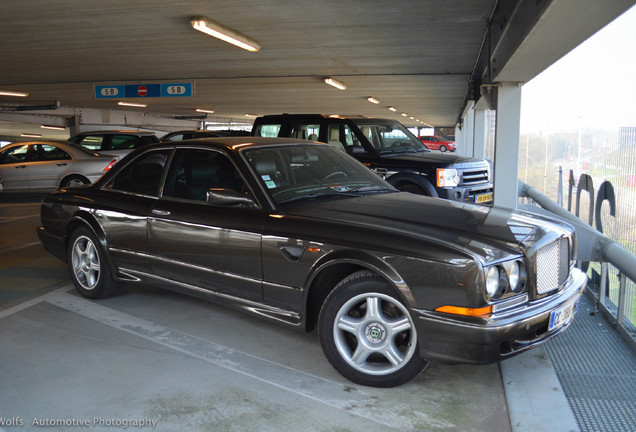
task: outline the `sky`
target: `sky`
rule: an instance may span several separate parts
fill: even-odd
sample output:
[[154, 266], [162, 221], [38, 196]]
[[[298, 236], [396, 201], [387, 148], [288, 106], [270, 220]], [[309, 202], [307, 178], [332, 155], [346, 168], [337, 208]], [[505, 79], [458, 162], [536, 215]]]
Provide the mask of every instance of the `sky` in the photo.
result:
[[521, 106], [521, 133], [530, 133], [544, 131], [558, 131], [597, 128], [607, 129], [623, 126], [636, 126], [636, 5], [584, 42], [560, 60], [523, 86]]

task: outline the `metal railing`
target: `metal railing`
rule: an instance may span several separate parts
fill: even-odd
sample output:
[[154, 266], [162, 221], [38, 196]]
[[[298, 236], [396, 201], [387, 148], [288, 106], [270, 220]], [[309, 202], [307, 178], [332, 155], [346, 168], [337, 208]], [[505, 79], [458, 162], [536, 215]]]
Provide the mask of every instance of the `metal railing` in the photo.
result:
[[[588, 286], [587, 294], [593, 296], [596, 306], [609, 320], [632, 349], [636, 352], [636, 328], [630, 317], [635, 300], [636, 292], [629, 288], [627, 280], [631, 281], [631, 286], [636, 280], [636, 257], [615, 241], [609, 238], [591, 226], [592, 218], [588, 224], [534, 188], [519, 180], [518, 189], [519, 198], [529, 199], [529, 203], [520, 203], [518, 208], [527, 211], [560, 218], [574, 226], [577, 234], [577, 265], [587, 271], [589, 262], [596, 262], [600, 264], [601, 270], [598, 293], [593, 284]], [[619, 273], [618, 302], [614, 303], [607, 294], [610, 290], [608, 273], [610, 265], [617, 269]], [[577, 191], [577, 214], [580, 191], [585, 188], [579, 187]], [[631, 313], [626, 317], [626, 310]]]

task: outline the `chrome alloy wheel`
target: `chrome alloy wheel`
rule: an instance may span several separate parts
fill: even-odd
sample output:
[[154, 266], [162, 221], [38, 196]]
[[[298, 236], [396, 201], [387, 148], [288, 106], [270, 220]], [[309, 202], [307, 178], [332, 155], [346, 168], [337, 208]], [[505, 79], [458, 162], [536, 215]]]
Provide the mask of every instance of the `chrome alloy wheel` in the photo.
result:
[[86, 290], [93, 290], [97, 285], [99, 281], [101, 269], [99, 255], [95, 245], [91, 239], [82, 235], [77, 238], [73, 244], [71, 256], [73, 272], [77, 281]]
[[415, 327], [408, 312], [404, 306], [392, 297], [379, 293], [365, 293], [353, 297], [340, 308], [333, 323], [333, 335], [338, 352], [349, 365], [362, 372], [372, 375], [386, 375], [401, 369], [415, 354], [417, 343]]

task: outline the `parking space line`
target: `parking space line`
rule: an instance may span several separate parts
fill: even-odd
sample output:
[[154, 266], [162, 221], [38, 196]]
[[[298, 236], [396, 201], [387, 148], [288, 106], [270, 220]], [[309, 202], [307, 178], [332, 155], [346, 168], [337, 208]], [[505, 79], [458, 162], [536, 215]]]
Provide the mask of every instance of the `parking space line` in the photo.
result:
[[349, 381], [345, 384], [332, 381], [221, 345], [112, 309], [73, 295], [67, 294], [68, 288], [63, 288], [52, 292], [42, 297], [49, 303], [106, 325], [137, 336], [214, 365], [296, 394], [300, 396], [376, 423], [392, 430], [402, 430], [415, 428], [414, 421], [422, 420], [412, 413], [408, 417], [402, 416], [394, 409], [385, 405], [380, 398], [368, 393]]
[[62, 294], [70, 290], [72, 286], [65, 286], [49, 293], [47, 293], [27, 301], [21, 303], [11, 307], [4, 310], [0, 310], [0, 319], [5, 318], [21, 311], [44, 301], [49, 296], [57, 294]]

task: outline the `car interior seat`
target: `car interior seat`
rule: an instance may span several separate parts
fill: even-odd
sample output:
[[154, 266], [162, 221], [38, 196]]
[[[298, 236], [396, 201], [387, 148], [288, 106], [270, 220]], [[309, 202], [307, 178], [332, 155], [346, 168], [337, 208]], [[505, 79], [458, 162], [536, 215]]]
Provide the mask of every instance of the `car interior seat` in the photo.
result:
[[339, 129], [335, 128], [331, 128], [329, 131], [329, 138], [328, 143], [333, 146], [343, 151], [345, 151], [344, 145], [342, 143], [339, 138]]

